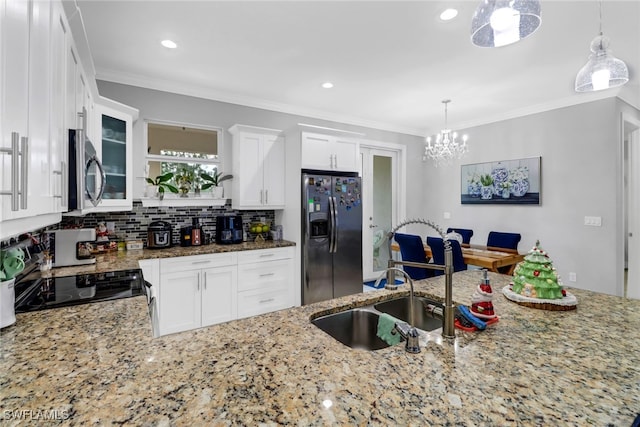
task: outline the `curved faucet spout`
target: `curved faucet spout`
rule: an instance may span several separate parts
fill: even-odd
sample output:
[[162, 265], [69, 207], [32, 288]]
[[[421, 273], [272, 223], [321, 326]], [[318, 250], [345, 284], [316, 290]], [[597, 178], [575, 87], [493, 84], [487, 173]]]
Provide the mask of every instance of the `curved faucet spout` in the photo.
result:
[[383, 272], [376, 282], [376, 287], [385, 275], [387, 278], [387, 283], [394, 282], [394, 272], [398, 272], [403, 275], [410, 286], [410, 298], [409, 321], [410, 328], [406, 328], [406, 324], [396, 324], [395, 328], [402, 336], [406, 340], [405, 351], [412, 353], [420, 353], [419, 338], [419, 334], [415, 326], [414, 301], [414, 286], [412, 278], [402, 269], [395, 267], [390, 267], [383, 271]]

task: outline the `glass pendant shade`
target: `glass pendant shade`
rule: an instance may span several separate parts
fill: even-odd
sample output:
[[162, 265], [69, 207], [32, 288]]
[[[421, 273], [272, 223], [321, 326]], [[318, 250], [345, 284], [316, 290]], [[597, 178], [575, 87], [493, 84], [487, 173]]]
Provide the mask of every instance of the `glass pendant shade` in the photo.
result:
[[483, 0], [477, 8], [472, 19], [471, 38], [473, 44], [480, 47], [499, 47], [514, 43], [534, 33], [539, 27], [541, 23], [540, 13], [541, 9], [539, 0]]
[[628, 69], [625, 63], [621, 60], [614, 57], [608, 48], [609, 44], [609, 39], [601, 34], [594, 38], [590, 47], [592, 53], [589, 57], [587, 64], [583, 66], [576, 76], [575, 85], [576, 92], [585, 92], [596, 91], [620, 86], [628, 82], [629, 78]]

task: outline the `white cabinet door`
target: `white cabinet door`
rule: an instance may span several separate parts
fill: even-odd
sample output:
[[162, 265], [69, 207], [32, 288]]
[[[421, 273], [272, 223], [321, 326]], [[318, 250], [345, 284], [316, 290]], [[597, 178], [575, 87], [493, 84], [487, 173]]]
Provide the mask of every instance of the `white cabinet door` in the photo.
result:
[[333, 155], [332, 148], [333, 140], [331, 136], [318, 134], [306, 133], [302, 133], [302, 141], [301, 160], [302, 168], [310, 169], [329, 170], [333, 169]]
[[201, 326], [207, 326], [236, 319], [237, 315], [237, 291], [236, 287], [237, 281], [237, 265], [205, 269], [201, 271], [202, 293], [202, 321]]
[[359, 144], [357, 139], [336, 137], [334, 143], [334, 168], [339, 171], [347, 171], [356, 172], [360, 169], [358, 160]]
[[239, 206], [245, 206], [250, 207], [261, 206], [263, 201], [263, 163], [262, 140], [261, 136], [257, 134], [243, 133], [242, 136], [234, 140], [234, 148], [237, 148], [234, 153], [234, 163], [237, 152], [239, 157], [239, 167], [234, 172], [234, 191], [238, 187], [233, 199], [233, 203]]
[[97, 104], [95, 108], [96, 113], [97, 133], [94, 139], [101, 142], [101, 159], [106, 177], [106, 183], [102, 202], [96, 211], [117, 210], [131, 210], [132, 206], [133, 177], [132, 156], [132, 117], [128, 114]]
[[66, 212], [68, 204], [68, 129], [65, 118], [66, 105], [66, 71], [67, 51], [69, 47], [69, 41], [68, 27], [62, 6], [59, 2], [52, 2], [51, 53], [51, 76], [52, 80], [51, 89], [50, 156], [51, 170], [50, 191], [53, 197], [52, 206], [52, 212]]
[[284, 209], [285, 203], [285, 144], [283, 138], [272, 136], [265, 136], [263, 146], [263, 157], [264, 201], [263, 206], [274, 209]]
[[234, 209], [258, 209], [263, 208], [284, 209], [285, 187], [285, 150], [284, 139], [279, 136], [281, 130], [268, 129], [242, 125], [234, 125], [228, 130], [233, 136], [233, 188], [232, 205]]
[[176, 272], [162, 273], [160, 281], [160, 287], [158, 297], [158, 306], [159, 328], [160, 335], [169, 334], [194, 329], [200, 327], [201, 323], [201, 295], [200, 270], [195, 270], [191, 271], [180, 271]]
[[49, 183], [50, 176], [49, 133], [51, 102], [51, 64], [50, 60], [51, 2], [42, 0], [25, 1], [11, 0], [0, 0], [0, 72], [1, 78], [0, 99], [0, 189], [2, 201], [0, 211], [0, 239], [60, 221], [60, 215], [52, 213], [53, 197]]

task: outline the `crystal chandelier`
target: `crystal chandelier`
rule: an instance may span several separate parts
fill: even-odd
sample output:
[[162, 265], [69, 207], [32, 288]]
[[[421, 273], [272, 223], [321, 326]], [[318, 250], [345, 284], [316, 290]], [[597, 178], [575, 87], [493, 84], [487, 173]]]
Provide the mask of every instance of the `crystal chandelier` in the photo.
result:
[[460, 158], [469, 150], [466, 142], [468, 138], [466, 134], [462, 136], [462, 144], [458, 140], [458, 134], [447, 127], [447, 111], [448, 103], [452, 101], [447, 99], [442, 101], [445, 106], [445, 129], [441, 130], [439, 134], [435, 138], [435, 140], [432, 145], [432, 138], [427, 136], [426, 140], [425, 151], [423, 157], [423, 162], [431, 158], [437, 166], [450, 163], [452, 159]]
[[585, 92], [596, 91], [615, 87], [623, 85], [628, 82], [629, 78], [628, 68], [623, 61], [614, 57], [609, 50], [609, 39], [602, 34], [602, 2], [600, 2], [600, 30], [599, 35], [592, 40], [590, 47], [592, 53], [589, 57], [587, 64], [582, 67], [576, 76], [575, 85], [576, 92]]

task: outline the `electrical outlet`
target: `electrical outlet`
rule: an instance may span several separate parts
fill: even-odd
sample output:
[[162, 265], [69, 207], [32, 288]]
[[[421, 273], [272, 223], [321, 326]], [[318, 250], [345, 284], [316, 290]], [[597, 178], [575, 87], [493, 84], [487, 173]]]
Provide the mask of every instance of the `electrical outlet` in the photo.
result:
[[450, 219], [451, 217], [451, 216], [450, 212], [444, 212], [443, 216], [445, 220], [446, 219]]
[[572, 282], [576, 282], [577, 278], [577, 276], [575, 272], [570, 272], [569, 275], [569, 281]]
[[589, 226], [594, 226], [598, 227], [602, 226], [602, 218], [598, 216], [585, 216], [584, 219], [584, 225]]

